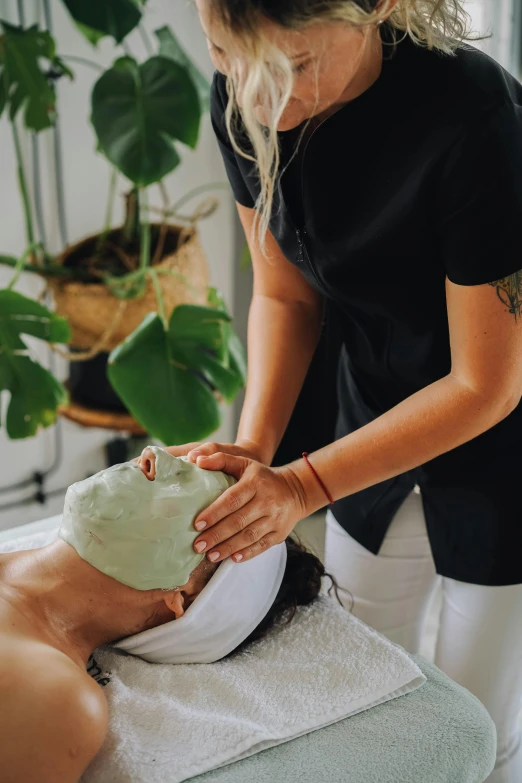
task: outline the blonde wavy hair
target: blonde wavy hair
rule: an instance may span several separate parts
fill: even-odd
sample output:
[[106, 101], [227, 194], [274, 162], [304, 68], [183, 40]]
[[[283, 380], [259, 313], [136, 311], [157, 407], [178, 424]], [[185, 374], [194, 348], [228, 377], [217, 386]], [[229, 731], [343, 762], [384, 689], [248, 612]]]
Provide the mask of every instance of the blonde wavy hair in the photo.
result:
[[[280, 154], [277, 128], [293, 89], [294, 73], [289, 58], [262, 35], [260, 22], [269, 20], [290, 30], [300, 30], [319, 22], [340, 22], [359, 27], [385, 22], [393, 42], [409, 36], [417, 45], [451, 55], [462, 42], [476, 39], [471, 36], [470, 18], [460, 0], [396, 0], [343, 0], [212, 0], [211, 7], [225, 27], [240, 41], [245, 54], [241, 74], [238, 66], [233, 64], [227, 76], [227, 89], [229, 97], [225, 118], [230, 140], [236, 152], [253, 163], [258, 176], [260, 192], [257, 201], [254, 227], [260, 246], [264, 247], [273, 208], [274, 196], [280, 180]], [[270, 118], [268, 125], [261, 125], [255, 115], [256, 96], [264, 96], [264, 105], [268, 107]], [[250, 149], [246, 149], [240, 144], [241, 129], [247, 133]], [[241, 109], [236, 99], [241, 90]]]

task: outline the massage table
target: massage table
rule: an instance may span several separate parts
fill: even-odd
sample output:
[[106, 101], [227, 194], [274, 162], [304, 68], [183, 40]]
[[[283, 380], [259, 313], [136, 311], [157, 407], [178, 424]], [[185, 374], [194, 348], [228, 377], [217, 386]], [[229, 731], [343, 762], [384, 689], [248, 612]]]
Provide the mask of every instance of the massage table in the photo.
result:
[[[420, 656], [412, 656], [427, 678], [427, 683], [413, 692], [306, 735], [211, 772], [192, 778], [191, 783], [302, 783], [484, 783], [494, 766], [496, 745], [495, 728], [486, 710], [476, 698], [452, 681], [432, 664]], [[0, 532], [0, 542], [51, 529], [57, 526], [59, 516]]]

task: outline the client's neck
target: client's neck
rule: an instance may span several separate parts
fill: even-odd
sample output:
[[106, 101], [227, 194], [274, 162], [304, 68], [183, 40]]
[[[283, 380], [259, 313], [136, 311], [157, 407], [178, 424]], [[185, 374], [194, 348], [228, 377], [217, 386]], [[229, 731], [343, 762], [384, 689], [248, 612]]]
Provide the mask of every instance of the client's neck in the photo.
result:
[[86, 661], [96, 647], [174, 618], [160, 598], [155, 598], [151, 591], [141, 593], [118, 582], [95, 569], [81, 558], [74, 549], [60, 539], [41, 549], [7, 555], [0, 559], [1, 596], [5, 598], [30, 621], [34, 630], [68, 654]]

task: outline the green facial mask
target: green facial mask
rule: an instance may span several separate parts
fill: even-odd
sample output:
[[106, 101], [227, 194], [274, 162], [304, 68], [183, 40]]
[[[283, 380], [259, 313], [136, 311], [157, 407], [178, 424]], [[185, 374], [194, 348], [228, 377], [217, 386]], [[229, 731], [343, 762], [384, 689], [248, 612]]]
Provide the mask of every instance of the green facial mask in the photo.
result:
[[192, 572], [205, 556], [194, 552], [193, 543], [199, 533], [193, 529], [194, 518], [234, 483], [235, 479], [220, 472], [206, 471], [182, 458], [175, 458], [161, 448], [151, 447], [156, 459], [156, 472], [154, 481], [148, 480], [136, 463], [125, 463], [103, 471], [69, 487], [65, 500], [63, 519], [58, 535], [77, 550], [79, 555], [97, 569], [120, 582], [138, 590], [170, 589], [187, 584]]

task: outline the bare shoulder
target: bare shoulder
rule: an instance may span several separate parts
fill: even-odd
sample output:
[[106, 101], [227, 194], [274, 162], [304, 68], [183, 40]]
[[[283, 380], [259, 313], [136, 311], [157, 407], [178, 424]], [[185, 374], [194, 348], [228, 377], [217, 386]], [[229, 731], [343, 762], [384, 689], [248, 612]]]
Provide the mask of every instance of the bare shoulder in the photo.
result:
[[7, 771], [7, 777], [2, 777], [3, 783], [41, 783], [51, 780], [55, 783], [76, 783], [103, 744], [108, 724], [108, 712], [106, 700], [98, 684], [64, 654], [44, 644], [28, 641], [21, 641], [2, 649], [0, 656], [0, 688], [2, 708], [0, 712], [0, 768]]

